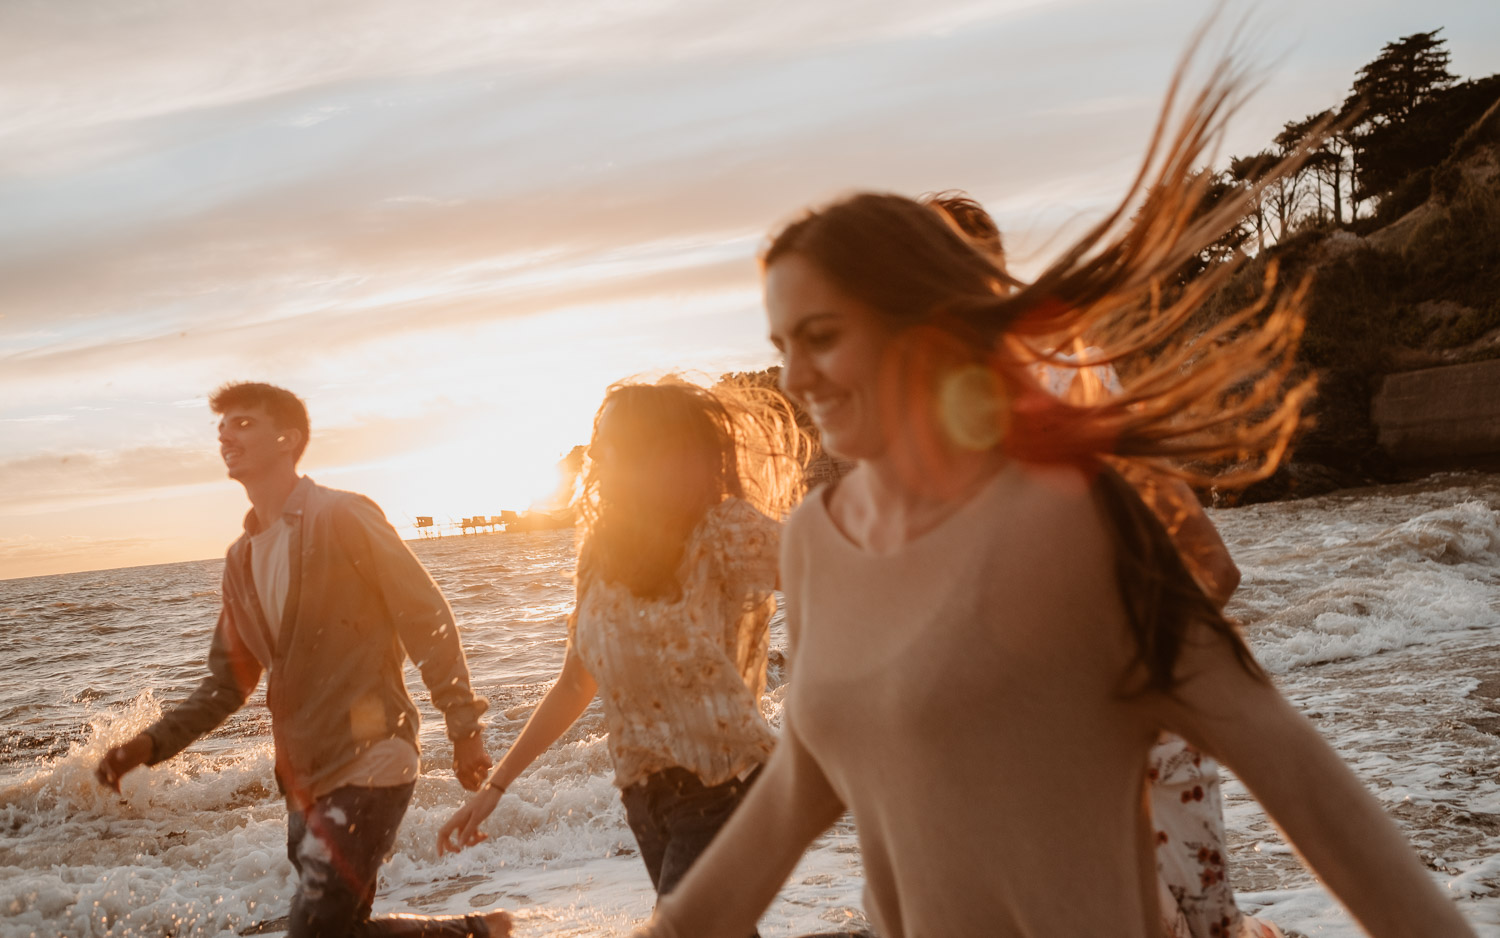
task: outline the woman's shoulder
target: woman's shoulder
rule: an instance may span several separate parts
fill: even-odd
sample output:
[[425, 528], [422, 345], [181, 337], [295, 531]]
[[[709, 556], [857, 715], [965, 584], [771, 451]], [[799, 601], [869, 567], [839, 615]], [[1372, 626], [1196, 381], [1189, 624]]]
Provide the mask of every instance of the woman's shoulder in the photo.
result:
[[1099, 501], [1097, 490], [1097, 472], [1079, 467], [1056, 465], [1027, 465], [1020, 474], [1013, 501], [993, 526], [999, 542], [994, 547], [1027, 572], [1038, 588], [1084, 596], [1095, 596], [1095, 588], [1113, 590], [1115, 548], [1109, 529], [1110, 522]]
[[775, 548], [782, 536], [782, 523], [769, 517], [743, 498], [732, 495], [711, 508], [700, 522], [693, 539], [700, 547], [730, 556], [748, 551], [755, 552]]
[[848, 478], [823, 483], [809, 490], [788, 516], [784, 526], [783, 541], [789, 544], [794, 544], [809, 537], [813, 530], [826, 523], [829, 512], [828, 505], [836, 489], [847, 486]]
[[769, 517], [744, 498], [736, 496], [729, 496], [709, 510], [700, 524], [701, 529], [711, 532], [726, 532], [731, 535], [749, 532], [780, 532], [781, 523]]
[[1014, 489], [1019, 499], [1036, 503], [1050, 510], [1066, 510], [1091, 500], [1091, 474], [1081, 467], [1060, 463], [1033, 463], [1017, 462], [1011, 474]]
[[1083, 468], [1059, 464], [1019, 463], [1012, 468], [1005, 483], [997, 487], [992, 498], [983, 499], [981, 511], [989, 516], [982, 528], [1001, 541], [1019, 541], [1036, 545], [1054, 541], [1064, 544], [1079, 544], [1098, 538], [1103, 532], [1091, 474]]

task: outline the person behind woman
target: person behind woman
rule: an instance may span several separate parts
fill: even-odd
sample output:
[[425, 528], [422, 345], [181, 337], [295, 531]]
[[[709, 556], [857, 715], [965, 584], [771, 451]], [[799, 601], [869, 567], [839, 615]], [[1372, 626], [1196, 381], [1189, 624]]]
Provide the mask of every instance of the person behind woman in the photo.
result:
[[[773, 897], [809, 843], [846, 810], [853, 813], [865, 869], [867, 910], [881, 938], [1049, 935], [1142, 938], [1159, 934], [1155, 867], [1142, 787], [1149, 752], [1163, 730], [1173, 731], [1234, 769], [1327, 885], [1376, 936], [1473, 935], [1381, 808], [1306, 719], [1281, 696], [1237, 632], [1190, 575], [1167, 531], [1115, 467], [1152, 459], [1179, 461], [1156, 469], [1191, 476], [1180, 461], [1221, 459], [1250, 467], [1225, 474], [1227, 484], [1269, 473], [1289, 444], [1310, 386], [1291, 382], [1303, 290], [1291, 290], [1205, 328], [1182, 329], [1225, 274], [1210, 273], [1164, 304], [1157, 285], [1234, 221], [1235, 205], [1200, 210], [1204, 183], [1192, 174], [1220, 132], [1239, 83], [1222, 68], [1188, 107], [1175, 132], [1158, 131], [1133, 195], [1029, 286], [1009, 292], [992, 262], [927, 206], [899, 196], [860, 193], [808, 214], [779, 232], [763, 256], [770, 336], [785, 355], [782, 386], [808, 408], [828, 449], [858, 462], [851, 475], [808, 498], [788, 522], [781, 563], [792, 665], [781, 739], [754, 791], [641, 934], [701, 938], [741, 935]], [[1032, 375], [1040, 339], [1097, 338], [1103, 354], [1076, 367], [1157, 349], [1123, 394], [1085, 407], [1046, 394]]]
[[568, 639], [562, 672], [482, 788], [448, 819], [438, 834], [438, 852], [455, 851], [486, 839], [479, 829], [512, 781], [575, 722], [596, 695], [601, 693], [609, 747], [628, 820], [657, 893], [669, 893], [741, 800], [776, 741], [758, 706], [766, 681], [769, 620], [774, 609], [781, 516], [800, 493], [798, 463], [802, 439], [784, 402], [773, 390], [725, 386], [710, 391], [671, 377], [654, 384], [623, 382], [610, 388], [596, 416], [578, 505], [580, 518], [576, 608], [568, 620]]
[[[1280, 938], [1282, 933], [1272, 922], [1241, 913], [1228, 877], [1228, 858], [1220, 776], [1216, 762], [1175, 734], [1164, 733], [1149, 754], [1147, 777], [1154, 837], [1162, 938]], [[1139, 474], [1133, 477], [1148, 506], [1168, 530], [1187, 567], [1204, 593], [1222, 610], [1240, 581], [1239, 571], [1217, 531], [1186, 484], [1169, 475], [1147, 477]], [[992, 216], [977, 201], [957, 189], [924, 196], [921, 201], [942, 213], [1003, 273], [1007, 268], [1001, 233]], [[1043, 363], [1034, 370], [1040, 384], [1052, 394], [1066, 401], [1087, 405], [1124, 391], [1116, 369], [1108, 363], [1073, 369]], [[1101, 350], [1087, 347], [1068, 358], [1098, 358]]]

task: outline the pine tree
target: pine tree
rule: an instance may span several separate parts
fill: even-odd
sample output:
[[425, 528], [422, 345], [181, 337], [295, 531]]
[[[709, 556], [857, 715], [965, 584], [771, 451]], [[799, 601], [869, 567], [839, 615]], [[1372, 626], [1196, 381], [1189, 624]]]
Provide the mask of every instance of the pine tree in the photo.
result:
[[1350, 135], [1354, 153], [1354, 199], [1386, 196], [1415, 169], [1407, 126], [1412, 114], [1435, 100], [1457, 80], [1448, 67], [1450, 56], [1437, 30], [1407, 36], [1384, 46], [1380, 55], [1359, 71], [1344, 110], [1357, 118]]
[[1379, 57], [1359, 70], [1346, 106], [1360, 108], [1360, 126], [1382, 126], [1402, 123], [1415, 107], [1454, 83], [1456, 78], [1449, 70], [1450, 55], [1445, 46], [1446, 40], [1438, 38], [1439, 30], [1406, 36], [1384, 46]]

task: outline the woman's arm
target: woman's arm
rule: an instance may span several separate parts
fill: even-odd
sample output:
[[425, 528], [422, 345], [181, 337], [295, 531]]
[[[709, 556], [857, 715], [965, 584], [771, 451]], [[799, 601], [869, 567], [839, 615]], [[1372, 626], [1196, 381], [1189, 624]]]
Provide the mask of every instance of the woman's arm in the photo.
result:
[[487, 839], [477, 828], [493, 811], [503, 792], [532, 762], [552, 745], [581, 715], [596, 694], [597, 685], [570, 642], [560, 676], [546, 694], [515, 741], [500, 761], [485, 784], [459, 808], [441, 828], [438, 835], [438, 853], [455, 852]]
[[1269, 682], [1253, 678], [1237, 663], [1224, 640], [1199, 629], [1178, 670], [1184, 677], [1176, 702], [1164, 702], [1164, 724], [1227, 764], [1247, 785], [1311, 868], [1371, 935], [1389, 938], [1428, 936], [1474, 936], [1451, 899], [1438, 887], [1393, 821], [1317, 731]]
[[798, 740], [789, 715], [781, 740], [746, 798], [676, 888], [660, 900], [651, 923], [636, 932], [636, 938], [740, 938], [751, 931], [762, 912], [769, 905], [811, 842], [837, 820], [845, 809], [816, 762]]

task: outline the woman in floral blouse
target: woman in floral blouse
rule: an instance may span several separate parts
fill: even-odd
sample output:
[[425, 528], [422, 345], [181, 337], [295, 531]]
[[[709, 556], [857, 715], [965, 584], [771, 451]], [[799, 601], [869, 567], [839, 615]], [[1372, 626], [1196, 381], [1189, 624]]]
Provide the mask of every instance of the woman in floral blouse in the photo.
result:
[[568, 621], [568, 644], [561, 674], [483, 787], [443, 825], [438, 851], [458, 850], [486, 839], [479, 829], [509, 784], [572, 725], [597, 694], [602, 698], [610, 751], [628, 819], [658, 895], [670, 891], [733, 811], [776, 742], [759, 708], [766, 677], [769, 620], [774, 609], [780, 526], [778, 520], [801, 489], [797, 470], [803, 439], [779, 394], [763, 389], [722, 386], [708, 390], [671, 377], [655, 384], [620, 383], [610, 389], [596, 417], [581, 497], [576, 609]]

